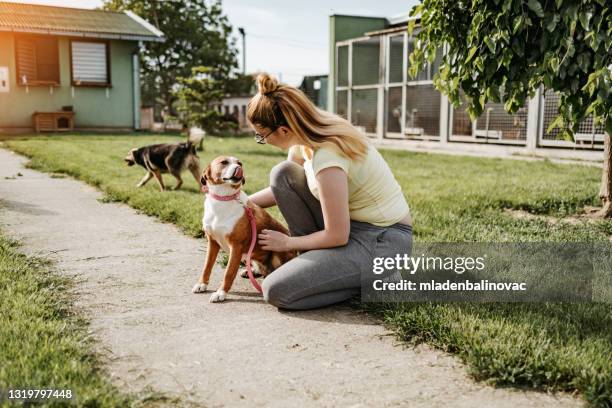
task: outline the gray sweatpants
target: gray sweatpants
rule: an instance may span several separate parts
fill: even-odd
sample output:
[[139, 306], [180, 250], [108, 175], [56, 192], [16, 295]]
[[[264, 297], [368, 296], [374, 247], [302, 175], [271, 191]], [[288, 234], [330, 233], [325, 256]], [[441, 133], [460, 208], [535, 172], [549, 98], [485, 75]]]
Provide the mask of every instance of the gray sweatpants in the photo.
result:
[[[351, 221], [349, 241], [345, 246], [307, 251], [283, 265], [263, 280], [262, 284], [264, 300], [280, 308], [298, 310], [311, 309], [337, 303], [359, 294], [362, 273], [372, 273], [373, 261], [374, 257], [394, 257], [398, 254], [410, 254], [412, 241], [412, 227], [398, 223], [388, 227], [381, 227], [362, 222]], [[320, 203], [308, 188], [303, 167], [293, 162], [283, 161], [273, 168], [270, 177], [270, 185], [280, 211], [287, 222], [292, 236], [304, 236], [325, 228]]]

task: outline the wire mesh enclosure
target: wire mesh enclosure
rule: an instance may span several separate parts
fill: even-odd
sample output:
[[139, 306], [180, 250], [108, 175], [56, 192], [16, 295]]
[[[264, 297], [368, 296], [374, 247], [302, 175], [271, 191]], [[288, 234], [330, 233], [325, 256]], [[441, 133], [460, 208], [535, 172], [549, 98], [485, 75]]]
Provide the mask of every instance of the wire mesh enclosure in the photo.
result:
[[387, 115], [386, 130], [387, 134], [392, 133], [401, 134], [402, 126], [402, 86], [396, 86], [392, 87], [389, 87], [386, 94], [387, 101], [386, 106]]
[[574, 141], [560, 140], [558, 128], [547, 133], [547, 128], [557, 115], [558, 95], [551, 91], [539, 92], [539, 97], [526, 102], [515, 114], [507, 114], [502, 103], [487, 103], [482, 114], [475, 121], [471, 121], [464, 106], [452, 107], [433, 85], [433, 79], [443, 61], [443, 50], [438, 50], [434, 61], [425, 63], [414, 78], [409, 75], [409, 55], [414, 49], [414, 38], [409, 36], [406, 31], [394, 27], [385, 32], [374, 32], [370, 36], [337, 42], [336, 49], [335, 111], [369, 135], [384, 138], [434, 140], [443, 139], [454, 142], [493, 143], [531, 147], [550, 146], [602, 148], [604, 136], [603, 125], [595, 125], [593, 118], [587, 118], [579, 124]]
[[404, 82], [404, 59], [403, 55], [404, 51], [404, 35], [403, 34], [389, 37], [389, 47], [388, 70], [388, 77], [387, 82], [391, 84], [394, 83], [400, 83]]
[[349, 86], [349, 45], [338, 47], [337, 64], [337, 75], [338, 81], [337, 85], [341, 87]]
[[589, 117], [583, 120], [579, 123], [577, 132], [574, 135], [574, 141], [566, 141], [562, 139], [561, 133], [561, 129], [555, 128], [548, 132], [548, 128], [558, 114], [559, 94], [551, 90], [546, 90], [543, 95], [542, 122], [542, 126], [540, 132], [541, 142], [550, 145], [562, 145], [570, 143], [580, 146], [590, 146], [596, 148], [602, 148], [605, 132], [603, 124], [595, 125], [593, 117]]
[[342, 117], [346, 119], [348, 119], [348, 91], [344, 90], [342, 91], [337, 91], [336, 98], [336, 113]]
[[352, 96], [351, 101], [351, 122], [356, 126], [366, 133], [375, 133], [377, 126], [377, 115], [378, 93], [377, 89], [356, 89], [351, 92]]
[[472, 141], [484, 143], [493, 143], [526, 144], [527, 134], [528, 102], [523, 106], [514, 114], [510, 114], [505, 111], [503, 103], [497, 103], [489, 102], [485, 104], [483, 112], [474, 122], [471, 121], [467, 112], [463, 104], [459, 107], [452, 110], [452, 131], [449, 140], [466, 141]]
[[406, 96], [405, 125], [404, 132], [407, 137], [419, 138], [420, 137], [439, 138], [440, 132], [440, 119], [441, 97], [440, 93], [436, 90], [432, 84], [421, 84], [417, 85], [410, 85], [406, 86]]
[[476, 120], [476, 128], [474, 134], [475, 138], [480, 138], [495, 139], [501, 141], [526, 141], [527, 119], [528, 108], [526, 104], [522, 107], [514, 114], [510, 114], [506, 112], [502, 103], [486, 103], [483, 114]]
[[368, 38], [369, 39], [354, 42], [352, 52], [352, 86], [367, 85], [377, 85], [380, 81], [379, 69], [380, 63], [380, 40], [378, 37]]

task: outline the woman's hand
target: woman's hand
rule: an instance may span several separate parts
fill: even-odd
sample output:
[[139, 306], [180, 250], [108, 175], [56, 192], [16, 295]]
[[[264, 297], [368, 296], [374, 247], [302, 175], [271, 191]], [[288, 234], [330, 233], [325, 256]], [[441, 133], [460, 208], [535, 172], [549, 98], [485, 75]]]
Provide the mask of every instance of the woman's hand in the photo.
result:
[[270, 230], [264, 229], [258, 236], [259, 239], [258, 242], [264, 250], [278, 252], [291, 251], [290, 244], [291, 237], [283, 233], [274, 230]]

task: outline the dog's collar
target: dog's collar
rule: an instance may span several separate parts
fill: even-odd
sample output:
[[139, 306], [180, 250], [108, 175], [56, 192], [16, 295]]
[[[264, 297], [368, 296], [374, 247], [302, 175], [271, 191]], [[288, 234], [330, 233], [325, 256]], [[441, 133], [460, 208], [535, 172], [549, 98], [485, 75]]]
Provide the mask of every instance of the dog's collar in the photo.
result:
[[206, 186], [202, 186], [201, 191], [205, 193], [210, 197], [216, 200], [221, 201], [230, 201], [235, 200], [239, 198], [241, 192], [240, 190], [235, 193], [231, 195], [218, 195], [210, 191]]

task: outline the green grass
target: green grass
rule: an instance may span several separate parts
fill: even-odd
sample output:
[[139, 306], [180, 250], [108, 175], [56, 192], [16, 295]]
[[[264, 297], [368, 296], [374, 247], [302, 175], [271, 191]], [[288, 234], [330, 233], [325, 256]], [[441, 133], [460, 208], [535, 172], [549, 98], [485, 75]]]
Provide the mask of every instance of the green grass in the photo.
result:
[[[135, 399], [120, 393], [100, 370], [96, 355], [92, 353], [91, 340], [87, 333], [87, 324], [73, 309], [72, 300], [69, 294], [70, 280], [55, 273], [49, 263], [37, 258], [29, 258], [17, 252], [17, 244], [0, 235], [0, 391], [18, 388], [70, 389], [75, 397], [74, 401], [78, 406], [99, 407], [129, 406], [135, 404]], [[62, 405], [61, 400], [55, 400], [50, 406]]]
[[[372, 304], [362, 306], [379, 316], [404, 340], [411, 343], [425, 342], [458, 355], [466, 362], [475, 377], [497, 384], [552, 390], [578, 391], [594, 406], [612, 406], [612, 308], [606, 304]], [[603, 220], [590, 222], [550, 222], [550, 220], [573, 216], [586, 205], [596, 205], [601, 170], [592, 167], [538, 162], [437, 155], [396, 151], [383, 151], [409, 202], [414, 220], [415, 240], [438, 242], [608, 241], [612, 234], [612, 222]], [[98, 187], [106, 193], [107, 200], [124, 202], [145, 213], [176, 224], [191, 236], [201, 236], [202, 198], [193, 179], [186, 179], [186, 187], [183, 191], [159, 193], [153, 181], [141, 189], [134, 188], [145, 172], [138, 167], [126, 168], [121, 161], [130, 148], [151, 143], [179, 141], [176, 136], [144, 135], [104, 136], [78, 135], [42, 137], [7, 141], [10, 148], [32, 158], [31, 167], [48, 172], [71, 175]], [[259, 146], [250, 139], [207, 137], [201, 159], [203, 165], [219, 154], [234, 154], [245, 163], [247, 178], [245, 188], [250, 194], [266, 185], [271, 167], [285, 157], [284, 153], [267, 146]], [[515, 218], [504, 209], [524, 210], [543, 217]]]

